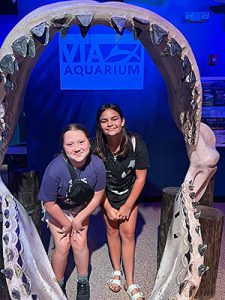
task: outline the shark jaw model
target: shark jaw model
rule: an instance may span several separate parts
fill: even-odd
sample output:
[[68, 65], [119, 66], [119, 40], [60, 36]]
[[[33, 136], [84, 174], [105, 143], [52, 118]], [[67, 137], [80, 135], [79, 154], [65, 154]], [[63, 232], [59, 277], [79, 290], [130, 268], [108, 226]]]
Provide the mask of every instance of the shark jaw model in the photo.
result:
[[[203, 244], [199, 222], [200, 212], [196, 207], [211, 178], [216, 171], [216, 165], [219, 159], [219, 155], [215, 148], [215, 136], [209, 127], [201, 122], [202, 91], [198, 68], [190, 46], [181, 33], [170, 23], [158, 15], [148, 10], [131, 5], [115, 2], [101, 3], [83, 0], [53, 3], [39, 8], [30, 13], [17, 24], [6, 38], [0, 50], [0, 160], [2, 164], [9, 142], [13, 134], [20, 115], [27, 83], [31, 72], [42, 52], [58, 31], [64, 38], [70, 26], [79, 26], [84, 39], [91, 26], [100, 24], [113, 27], [117, 33], [122, 35], [125, 28], [133, 32], [134, 39], [139, 39], [149, 53], [162, 75], [166, 83], [171, 111], [176, 124], [183, 135], [190, 163], [188, 170], [174, 204], [174, 210], [165, 248], [152, 293], [148, 300], [163, 300], [194, 299], [204, 273], [208, 268], [204, 263], [204, 255], [207, 245]], [[13, 196], [0, 179], [0, 201], [3, 217], [3, 245], [4, 267], [2, 271], [6, 278], [11, 299], [49, 299], [56, 300], [65, 298], [56, 280], [49, 261], [38, 234], [34, 225], [17, 199]]]

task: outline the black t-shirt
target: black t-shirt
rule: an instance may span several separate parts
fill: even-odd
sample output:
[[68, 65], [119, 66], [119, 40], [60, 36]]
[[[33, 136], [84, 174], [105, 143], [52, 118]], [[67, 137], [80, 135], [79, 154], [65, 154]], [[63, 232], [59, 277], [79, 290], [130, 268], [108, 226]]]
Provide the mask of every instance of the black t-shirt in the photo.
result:
[[105, 163], [107, 179], [106, 190], [106, 194], [110, 203], [113, 207], [118, 208], [122, 206], [126, 201], [129, 196], [136, 178], [135, 169], [140, 170], [147, 169], [149, 166], [149, 158], [147, 148], [145, 143], [141, 136], [135, 134], [135, 150], [129, 155], [125, 158], [118, 156], [113, 155], [109, 148], [107, 151], [107, 160]]

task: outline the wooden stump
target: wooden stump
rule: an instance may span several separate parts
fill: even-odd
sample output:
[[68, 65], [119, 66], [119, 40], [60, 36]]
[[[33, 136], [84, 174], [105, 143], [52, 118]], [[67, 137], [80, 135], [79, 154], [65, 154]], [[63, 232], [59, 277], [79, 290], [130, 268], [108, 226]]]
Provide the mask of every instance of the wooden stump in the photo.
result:
[[201, 215], [199, 220], [201, 225], [201, 230], [203, 241], [203, 243], [207, 245], [207, 249], [204, 256], [204, 264], [208, 266], [209, 270], [203, 275], [201, 283], [195, 299], [201, 300], [205, 300], [213, 298], [215, 294], [216, 290], [216, 283], [218, 271], [219, 261], [220, 256], [221, 242], [223, 230], [224, 216], [223, 212], [218, 209], [211, 207], [199, 205], [198, 208], [201, 212]]
[[40, 200], [39, 202], [37, 198], [39, 187], [39, 179], [37, 171], [25, 169], [14, 169], [9, 172], [9, 189], [15, 198], [19, 200], [26, 210], [28, 214], [32, 219], [40, 235], [41, 233], [41, 205]]
[[[8, 289], [5, 277], [2, 273], [1, 271], [0, 273], [0, 299], [5, 300], [9, 300], [11, 299], [8, 292]], [[2, 222], [0, 222], [0, 270], [4, 269], [3, 259], [3, 255], [2, 238]]]
[[162, 192], [161, 211], [160, 220], [159, 232], [158, 241], [157, 262], [157, 268], [159, 268], [166, 242], [168, 232], [172, 217], [173, 213], [174, 203], [175, 198], [180, 188], [176, 187], [167, 187], [162, 190]]

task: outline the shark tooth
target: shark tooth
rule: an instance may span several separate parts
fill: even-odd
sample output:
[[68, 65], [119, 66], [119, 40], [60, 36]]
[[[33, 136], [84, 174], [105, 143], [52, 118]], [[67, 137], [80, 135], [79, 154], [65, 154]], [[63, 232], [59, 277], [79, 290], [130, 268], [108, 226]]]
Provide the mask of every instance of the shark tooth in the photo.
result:
[[185, 82], [192, 83], [194, 83], [196, 81], [196, 77], [194, 72], [192, 71], [186, 76], [185, 81]]
[[118, 34], [122, 35], [125, 28], [125, 26], [127, 19], [122, 17], [115, 17], [117, 16], [111, 18], [111, 22], [113, 27], [117, 32]]
[[8, 234], [5, 234], [3, 237], [3, 241], [4, 241], [7, 246], [9, 242], [9, 238]]
[[169, 56], [170, 54], [170, 48], [171, 48], [169, 43], [167, 43], [164, 48], [160, 55], [163, 56]]
[[49, 27], [47, 23], [45, 22], [43, 22], [38, 25], [37, 25], [30, 30], [36, 40], [37, 39], [41, 44], [46, 45], [47, 45], [49, 41]]
[[181, 47], [177, 42], [176, 40], [172, 38], [170, 42], [167, 43], [161, 54], [161, 55], [166, 56], [170, 55], [171, 56], [175, 56], [176, 54], [180, 54], [182, 52], [182, 48]]
[[4, 214], [5, 218], [8, 219], [10, 215], [9, 210], [7, 209], [5, 209]]
[[143, 31], [148, 30], [149, 30], [150, 24], [148, 20], [141, 19], [136, 17], [134, 17], [133, 20], [134, 26], [132, 28], [133, 35], [135, 40], [140, 36]]
[[181, 61], [182, 66], [182, 70], [184, 71], [187, 76], [188, 72], [189, 74], [191, 70], [191, 66], [189, 58], [185, 55], [183, 59]]
[[200, 265], [198, 269], [198, 272], [200, 277], [204, 275], [203, 274], [209, 269], [209, 267], [204, 265]]
[[21, 300], [21, 296], [19, 291], [14, 288], [12, 291], [12, 296], [14, 299]]
[[13, 270], [9, 268], [8, 268], [1, 270], [1, 272], [7, 279], [11, 280], [13, 276]]
[[24, 36], [22, 36], [15, 40], [12, 44], [12, 48], [14, 51], [15, 52], [22, 56], [22, 57], [26, 57], [27, 55], [27, 49], [28, 39], [27, 37], [23, 35]]
[[94, 17], [94, 14], [89, 14], [91, 15], [76, 15], [76, 17], [80, 24], [79, 26], [82, 37], [85, 37], [86, 36], [91, 25], [91, 23]]
[[28, 283], [23, 283], [23, 285], [27, 293], [27, 295], [30, 295], [31, 291], [31, 287], [29, 283], [27, 282]]
[[61, 17], [56, 17], [52, 19], [51, 20], [51, 24], [52, 22], [54, 26], [57, 27], [61, 27], [65, 24], [66, 24], [68, 20], [68, 16], [67, 14]]
[[195, 192], [190, 192], [189, 195], [190, 198], [193, 199], [195, 198]]
[[171, 56], [175, 56], [176, 54], [180, 54], [182, 52], [182, 48], [177, 41], [173, 38], [171, 40], [170, 54]]
[[94, 14], [86, 14], [82, 15], [76, 15], [77, 20], [79, 21], [82, 26], [86, 27], [90, 26], [92, 21], [94, 17]]
[[199, 205], [199, 202], [192, 202], [192, 205], [194, 209]]
[[6, 54], [1, 60], [0, 62], [0, 66], [2, 69], [7, 71], [8, 72], [6, 73], [13, 74], [15, 70], [15, 66], [14, 62], [15, 58], [11, 55], [10, 54]]
[[12, 81], [8, 80], [7, 79], [4, 85], [5, 91], [10, 91], [8, 90], [12, 91], [14, 89], [14, 85]]
[[168, 33], [169, 32], [167, 32], [159, 26], [157, 24], [153, 24], [152, 27], [152, 31], [150, 31], [150, 36], [152, 43], [156, 44], [154, 45], [159, 45], [166, 37], [167, 39]]
[[8, 248], [6, 248], [5, 251], [7, 259], [7, 262], [9, 262], [13, 260], [15, 256], [15, 255], [12, 249]]
[[204, 255], [206, 250], [207, 250], [207, 245], [205, 244], [200, 244], [198, 248], [198, 250], [201, 256], [203, 256]]
[[199, 219], [201, 214], [201, 211], [197, 211], [195, 212], [194, 213], [194, 217], [197, 219]]

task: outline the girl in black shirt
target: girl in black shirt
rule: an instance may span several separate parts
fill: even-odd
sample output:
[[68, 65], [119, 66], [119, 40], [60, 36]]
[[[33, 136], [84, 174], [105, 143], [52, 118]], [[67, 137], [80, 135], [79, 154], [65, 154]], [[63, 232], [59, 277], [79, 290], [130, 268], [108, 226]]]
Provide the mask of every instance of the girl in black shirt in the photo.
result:
[[122, 112], [118, 106], [114, 104], [105, 104], [99, 110], [97, 114], [97, 126], [95, 146], [95, 152], [105, 163], [107, 176], [106, 197], [103, 204], [103, 214], [106, 225], [109, 250], [114, 270], [108, 283], [110, 289], [114, 292], [119, 292], [121, 288], [122, 271], [121, 270], [121, 258], [123, 265], [124, 273], [126, 281], [126, 290], [131, 299], [136, 299], [138, 300], [145, 299], [139, 288], [134, 282], [134, 268], [135, 246], [135, 230], [138, 211], [138, 206], [137, 201], [145, 183], [149, 161], [146, 145], [141, 137], [137, 135], [130, 134], [125, 127], [125, 120]]

